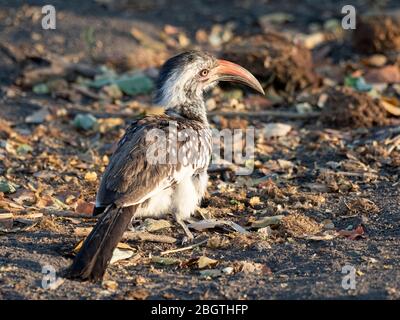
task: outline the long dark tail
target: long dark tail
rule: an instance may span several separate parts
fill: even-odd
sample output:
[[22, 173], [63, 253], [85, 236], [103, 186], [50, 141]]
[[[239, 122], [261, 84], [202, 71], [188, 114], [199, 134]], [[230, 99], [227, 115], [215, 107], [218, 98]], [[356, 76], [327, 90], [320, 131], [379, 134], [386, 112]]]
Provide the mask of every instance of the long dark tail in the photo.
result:
[[112, 257], [115, 248], [126, 230], [134, 212], [134, 207], [118, 208], [111, 204], [104, 212], [93, 229], [84, 242], [81, 249], [77, 255], [73, 263], [67, 271], [67, 277], [73, 279], [96, 281], [102, 279], [108, 264]]

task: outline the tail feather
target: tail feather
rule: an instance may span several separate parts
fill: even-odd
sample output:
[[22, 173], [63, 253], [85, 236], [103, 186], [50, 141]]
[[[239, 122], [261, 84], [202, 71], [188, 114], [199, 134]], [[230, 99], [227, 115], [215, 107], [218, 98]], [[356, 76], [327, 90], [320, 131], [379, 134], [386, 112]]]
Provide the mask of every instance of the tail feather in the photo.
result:
[[121, 239], [130, 222], [134, 212], [134, 208], [132, 207], [123, 208], [112, 205], [106, 209], [89, 235], [84, 242], [81, 249], [77, 255], [73, 263], [67, 273], [67, 278], [95, 281], [100, 280], [104, 274], [108, 264], [112, 257], [113, 252], [118, 243]]

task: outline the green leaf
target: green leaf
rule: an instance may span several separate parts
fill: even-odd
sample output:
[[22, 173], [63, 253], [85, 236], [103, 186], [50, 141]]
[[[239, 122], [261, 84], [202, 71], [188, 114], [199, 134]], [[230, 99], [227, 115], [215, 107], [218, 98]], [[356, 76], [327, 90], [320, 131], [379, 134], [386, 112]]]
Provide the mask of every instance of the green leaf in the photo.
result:
[[351, 87], [359, 91], [369, 91], [372, 89], [372, 85], [368, 84], [363, 77], [353, 77], [349, 76], [345, 78], [344, 82], [345, 86]]

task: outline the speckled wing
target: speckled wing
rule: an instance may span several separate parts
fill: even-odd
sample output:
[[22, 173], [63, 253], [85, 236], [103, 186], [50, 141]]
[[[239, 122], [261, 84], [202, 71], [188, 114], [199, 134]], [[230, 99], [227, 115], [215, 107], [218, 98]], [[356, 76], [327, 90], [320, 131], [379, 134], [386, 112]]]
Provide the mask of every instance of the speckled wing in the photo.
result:
[[[96, 207], [105, 207], [113, 203], [121, 207], [125, 207], [142, 203], [162, 190], [172, 186], [188, 175], [192, 175], [199, 171], [207, 168], [211, 152], [211, 134], [209, 129], [204, 130], [203, 125], [196, 121], [178, 119], [165, 115], [146, 117], [132, 123], [118, 145], [102, 178], [96, 201]], [[152, 153], [159, 159], [166, 159], [163, 161], [158, 161], [150, 157]], [[175, 129], [177, 133], [177, 139], [170, 135]], [[170, 141], [176, 141], [175, 145]], [[164, 135], [165, 140], [161, 139]]]

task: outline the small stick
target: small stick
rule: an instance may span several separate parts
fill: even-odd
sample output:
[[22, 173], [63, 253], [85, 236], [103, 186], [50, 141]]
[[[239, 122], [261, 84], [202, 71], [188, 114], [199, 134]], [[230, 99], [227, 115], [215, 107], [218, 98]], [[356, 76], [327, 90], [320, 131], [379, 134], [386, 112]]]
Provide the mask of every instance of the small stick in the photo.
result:
[[53, 215], [59, 217], [79, 218], [93, 219], [97, 218], [91, 215], [78, 213], [71, 211], [63, 210], [65, 211], [60, 211], [48, 209], [41, 209], [43, 210], [45, 214]]
[[294, 267], [292, 267], [290, 268], [282, 269], [275, 272], [275, 275], [280, 273], [292, 270], [296, 270], [298, 268]]
[[36, 219], [41, 218], [43, 217], [43, 213], [37, 212], [38, 213], [34, 213], [24, 214], [16, 215], [15, 218], [30, 219]]
[[209, 240], [207, 239], [204, 240], [197, 243], [186, 247], [175, 249], [164, 251], [160, 253], [160, 255], [164, 255], [174, 253], [190, 250], [203, 244], [207, 242]]
[[[152, 234], [147, 232], [141, 231], [126, 231], [123, 236], [122, 238], [123, 240], [142, 241], [156, 242], [163, 243], [175, 243], [177, 240], [174, 238], [166, 235], [162, 235]], [[83, 228], [77, 227], [74, 232], [77, 236], [81, 237], [85, 237], [91, 232], [92, 228], [90, 227], [81, 227]]]
[[175, 238], [165, 235], [161, 235], [153, 234], [146, 232], [128, 231], [124, 233], [123, 239], [130, 240], [148, 241], [152, 242], [169, 243], [175, 243], [177, 240]]
[[353, 172], [339, 171], [334, 173], [346, 176], [361, 177], [368, 177], [372, 178], [377, 176], [376, 175], [375, 173], [368, 172], [364, 172], [358, 173], [360, 172]]

